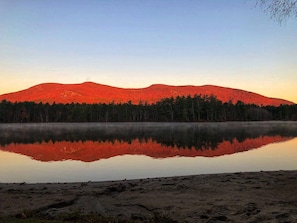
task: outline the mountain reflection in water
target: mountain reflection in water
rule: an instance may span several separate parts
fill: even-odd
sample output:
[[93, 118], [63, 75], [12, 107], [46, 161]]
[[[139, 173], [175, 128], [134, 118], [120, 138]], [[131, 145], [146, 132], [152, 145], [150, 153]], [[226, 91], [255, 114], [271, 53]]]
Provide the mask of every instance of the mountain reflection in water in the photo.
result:
[[154, 158], [164, 158], [177, 156], [190, 157], [202, 156], [207, 157], [213, 157], [236, 153], [258, 148], [271, 143], [285, 141], [293, 138], [297, 136], [297, 126], [295, 122], [276, 122], [244, 123], [109, 123], [49, 124], [9, 124], [0, 126], [0, 150], [22, 154], [31, 157], [36, 160], [47, 162], [49, 161], [78, 160], [85, 162], [90, 162], [122, 155], [145, 155]]

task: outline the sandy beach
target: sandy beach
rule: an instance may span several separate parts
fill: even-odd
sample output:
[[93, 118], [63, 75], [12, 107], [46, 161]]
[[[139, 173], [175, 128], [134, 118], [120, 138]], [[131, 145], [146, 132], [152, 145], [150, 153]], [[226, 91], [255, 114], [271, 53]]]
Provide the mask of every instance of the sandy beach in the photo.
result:
[[63, 183], [31, 184], [23, 183], [11, 184], [0, 183], [0, 221], [9, 215], [20, 218], [27, 218], [29, 214], [46, 219], [62, 219], [75, 213], [81, 216], [90, 214], [109, 217], [117, 220], [114, 222], [124, 222], [128, 221], [137, 222], [243, 222], [297, 222], [297, 171], [277, 171], [273, 172], [265, 172], [218, 174], [189, 176], [162, 178], [156, 178], [103, 182]]

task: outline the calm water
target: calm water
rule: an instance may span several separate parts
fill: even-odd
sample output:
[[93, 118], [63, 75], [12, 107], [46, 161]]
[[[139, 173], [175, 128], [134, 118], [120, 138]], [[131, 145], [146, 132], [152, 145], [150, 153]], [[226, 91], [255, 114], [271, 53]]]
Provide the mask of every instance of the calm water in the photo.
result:
[[269, 170], [297, 170], [297, 122], [234, 122], [230, 123], [112, 123], [42, 124], [0, 124], [0, 182], [4, 183], [15, 182], [25, 182], [29, 183], [42, 182], [66, 182], [115, 180], [188, 175], [197, 174]]

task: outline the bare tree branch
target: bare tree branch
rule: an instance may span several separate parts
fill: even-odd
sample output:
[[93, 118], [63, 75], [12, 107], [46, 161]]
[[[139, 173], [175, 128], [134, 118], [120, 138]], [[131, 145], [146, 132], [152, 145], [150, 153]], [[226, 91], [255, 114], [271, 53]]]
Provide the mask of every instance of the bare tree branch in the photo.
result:
[[257, 0], [256, 5], [261, 7], [265, 13], [269, 14], [271, 18], [275, 19], [279, 22], [281, 23], [285, 20], [291, 17], [292, 18], [297, 18], [297, 0]]

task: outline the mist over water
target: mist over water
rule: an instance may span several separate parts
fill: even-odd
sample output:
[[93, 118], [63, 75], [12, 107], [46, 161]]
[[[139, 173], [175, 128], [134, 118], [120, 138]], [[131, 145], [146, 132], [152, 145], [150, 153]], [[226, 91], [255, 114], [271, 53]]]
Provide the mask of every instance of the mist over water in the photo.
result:
[[114, 180], [199, 174], [247, 171], [274, 170], [288, 170], [297, 169], [296, 159], [297, 155], [297, 122], [224, 122], [220, 123], [57, 123], [35, 124], [0, 124], [0, 172], [1, 182], [65, 182]]

